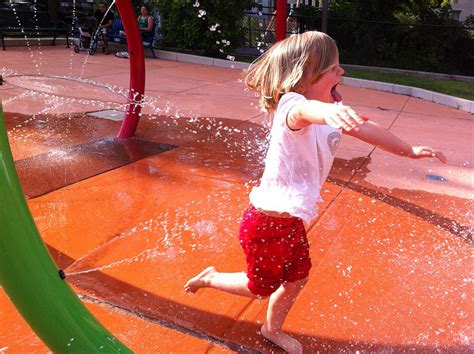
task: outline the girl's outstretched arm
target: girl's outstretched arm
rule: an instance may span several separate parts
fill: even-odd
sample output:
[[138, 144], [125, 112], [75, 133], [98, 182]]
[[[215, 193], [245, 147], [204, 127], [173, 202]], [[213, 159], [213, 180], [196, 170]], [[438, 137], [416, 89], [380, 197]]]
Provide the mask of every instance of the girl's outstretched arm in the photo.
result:
[[287, 121], [288, 127], [295, 130], [301, 129], [309, 125], [314, 124], [322, 125], [327, 124], [337, 129], [341, 128], [346, 131], [358, 130], [365, 122], [368, 118], [360, 117], [350, 106], [338, 105], [331, 103], [327, 103], [314, 100], [309, 100], [307, 101], [296, 105], [288, 112]]
[[429, 147], [421, 146], [412, 146], [400, 139], [390, 132], [376, 123], [368, 121], [361, 125], [359, 130], [351, 130], [345, 133], [365, 142], [373, 145], [391, 153], [401, 156], [406, 156], [412, 158], [437, 157], [442, 163], [446, 163], [447, 160], [445, 156], [441, 151], [435, 150]]

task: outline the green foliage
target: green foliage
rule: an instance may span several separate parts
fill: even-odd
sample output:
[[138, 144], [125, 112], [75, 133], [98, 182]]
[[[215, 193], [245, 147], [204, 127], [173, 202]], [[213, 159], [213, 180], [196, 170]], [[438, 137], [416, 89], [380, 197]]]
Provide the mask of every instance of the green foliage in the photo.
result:
[[474, 27], [474, 15], [471, 15], [467, 17], [464, 21], [464, 25], [467, 27]]
[[298, 17], [301, 25], [307, 30], [316, 30], [321, 27], [320, 19], [321, 15], [321, 10], [317, 7], [312, 6], [308, 5], [301, 5], [295, 9], [295, 13]]
[[379, 66], [469, 75], [474, 75], [474, 39], [471, 33], [464, 28], [463, 24], [451, 18], [450, 14], [451, 8], [449, 2], [442, 0], [397, 0], [389, 1], [367, 0], [334, 0], [330, 2], [329, 13], [328, 33], [336, 40], [340, 49], [341, 62], [355, 64]]
[[[199, 0], [199, 7], [193, 6], [197, 1], [195, 0], [155, 0], [154, 4], [160, 12], [162, 17], [162, 37], [164, 46], [191, 50], [202, 54], [220, 57], [224, 56], [226, 52], [230, 51], [241, 45], [244, 39], [244, 32], [241, 25], [244, 14], [244, 10], [253, 6], [253, 0]], [[199, 10], [205, 11], [205, 15], [199, 16]], [[216, 30], [211, 30], [214, 25]]]
[[380, 0], [334, 0], [329, 3], [329, 9], [330, 15], [345, 18], [354, 18], [367, 20], [388, 21], [394, 20], [394, 13], [402, 8], [404, 0], [378, 1]]

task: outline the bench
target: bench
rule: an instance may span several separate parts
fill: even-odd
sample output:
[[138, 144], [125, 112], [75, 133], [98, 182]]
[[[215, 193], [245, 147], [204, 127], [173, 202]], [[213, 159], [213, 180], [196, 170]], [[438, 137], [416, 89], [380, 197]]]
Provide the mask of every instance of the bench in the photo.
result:
[[[115, 19], [113, 22], [112, 27], [108, 33], [107, 36], [110, 41], [118, 43], [127, 43], [122, 22], [120, 19]], [[157, 23], [154, 20], [154, 24], [152, 30], [149, 35], [142, 39], [142, 41], [144, 48], [150, 49], [154, 59], [156, 57], [153, 46], [153, 42], [154, 42]]]
[[51, 45], [55, 45], [56, 38], [63, 35], [66, 39], [67, 47], [69, 47], [69, 42], [70, 30], [64, 22], [60, 21], [53, 22], [47, 11], [38, 11], [34, 12], [30, 10], [23, 9], [14, 11], [12, 8], [0, 8], [0, 37], [2, 42], [3, 50], [6, 50], [5, 42], [5, 38], [28, 38], [53, 37]]

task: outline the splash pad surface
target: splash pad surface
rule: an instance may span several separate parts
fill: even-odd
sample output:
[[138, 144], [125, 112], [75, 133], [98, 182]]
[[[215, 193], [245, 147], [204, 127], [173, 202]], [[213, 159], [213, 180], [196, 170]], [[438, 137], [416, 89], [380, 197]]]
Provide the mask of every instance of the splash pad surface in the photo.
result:
[[[91, 95], [73, 98], [53, 91], [40, 92], [6, 82], [0, 87], [10, 140], [16, 162], [54, 188], [28, 201], [39, 230], [59, 267], [66, 271], [67, 279], [100, 321], [128, 346], [138, 352], [192, 350], [200, 352], [236, 350], [241, 346], [266, 352], [279, 350], [265, 341], [257, 333], [264, 318], [265, 303], [204, 289], [193, 296], [183, 293], [182, 286], [187, 279], [211, 263], [226, 271], [243, 271], [244, 259], [237, 239], [238, 221], [248, 202], [248, 191], [261, 174], [267, 122], [256, 108], [257, 99], [244, 90], [237, 71], [159, 60], [147, 60], [147, 98], [136, 138], [151, 144], [170, 144], [177, 148], [116, 164], [107, 173], [99, 169], [97, 161], [114, 161], [110, 152], [99, 155], [86, 150], [81, 165], [68, 169], [68, 178], [89, 169], [90, 177], [70, 183], [54, 174], [46, 161], [66, 164], [78, 147], [114, 136], [121, 123], [86, 116], [84, 112], [122, 108], [124, 103]], [[472, 115], [414, 98], [342, 86], [344, 101], [409, 142], [430, 145], [444, 150], [450, 162], [445, 166], [426, 160], [415, 161], [386, 154], [346, 136], [342, 140], [332, 172], [324, 186], [320, 217], [309, 231], [313, 265], [310, 280], [289, 315], [284, 328], [298, 337], [309, 351], [368, 350], [436, 350], [467, 351], [472, 341], [472, 237], [472, 150], [465, 148], [472, 140]], [[128, 68], [122, 59], [97, 55], [84, 66], [68, 64], [79, 57], [62, 48], [43, 48], [42, 75], [81, 74], [88, 80], [113, 87], [115, 93], [128, 84]], [[0, 349], [8, 347], [7, 351], [47, 352], [0, 290], [0, 324], [19, 330], [0, 332]], [[2, 57], [2, 66], [23, 75], [36, 75], [36, 69], [19, 59], [29, 55], [25, 48], [8, 49]], [[25, 191], [39, 181], [33, 177], [22, 180]], [[38, 159], [57, 150], [57, 159]], [[428, 175], [441, 176], [448, 181], [432, 180]]]
[[14, 87], [26, 89], [40, 93], [44, 93], [58, 96], [75, 98], [80, 99], [101, 99], [110, 102], [122, 102], [126, 101], [123, 96], [108, 89], [106, 85], [101, 85], [89, 83], [88, 80], [77, 80], [61, 77], [49, 76], [51, 77], [28, 75], [22, 75], [18, 76], [13, 76], [9, 77], [8, 83]]

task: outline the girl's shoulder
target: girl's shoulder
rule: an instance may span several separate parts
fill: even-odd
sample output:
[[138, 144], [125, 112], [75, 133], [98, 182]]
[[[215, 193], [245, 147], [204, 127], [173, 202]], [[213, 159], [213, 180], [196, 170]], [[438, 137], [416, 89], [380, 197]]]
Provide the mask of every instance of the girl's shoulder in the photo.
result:
[[286, 121], [289, 111], [293, 107], [297, 104], [305, 102], [307, 99], [302, 95], [295, 92], [289, 92], [282, 95], [278, 103], [277, 109], [274, 113], [274, 121], [278, 122], [282, 127], [287, 127], [287, 123]]
[[302, 99], [306, 100], [305, 96], [301, 94], [296, 92], [291, 91], [286, 93], [285, 93], [281, 96], [280, 101], [284, 99], [289, 100], [294, 99], [298, 99], [298, 100]]
[[288, 109], [295, 104], [301, 102], [303, 102], [307, 100], [304, 96], [298, 93], [294, 92], [289, 92], [282, 95], [278, 103], [277, 109], [276, 111], [278, 112], [282, 110], [286, 110]]

